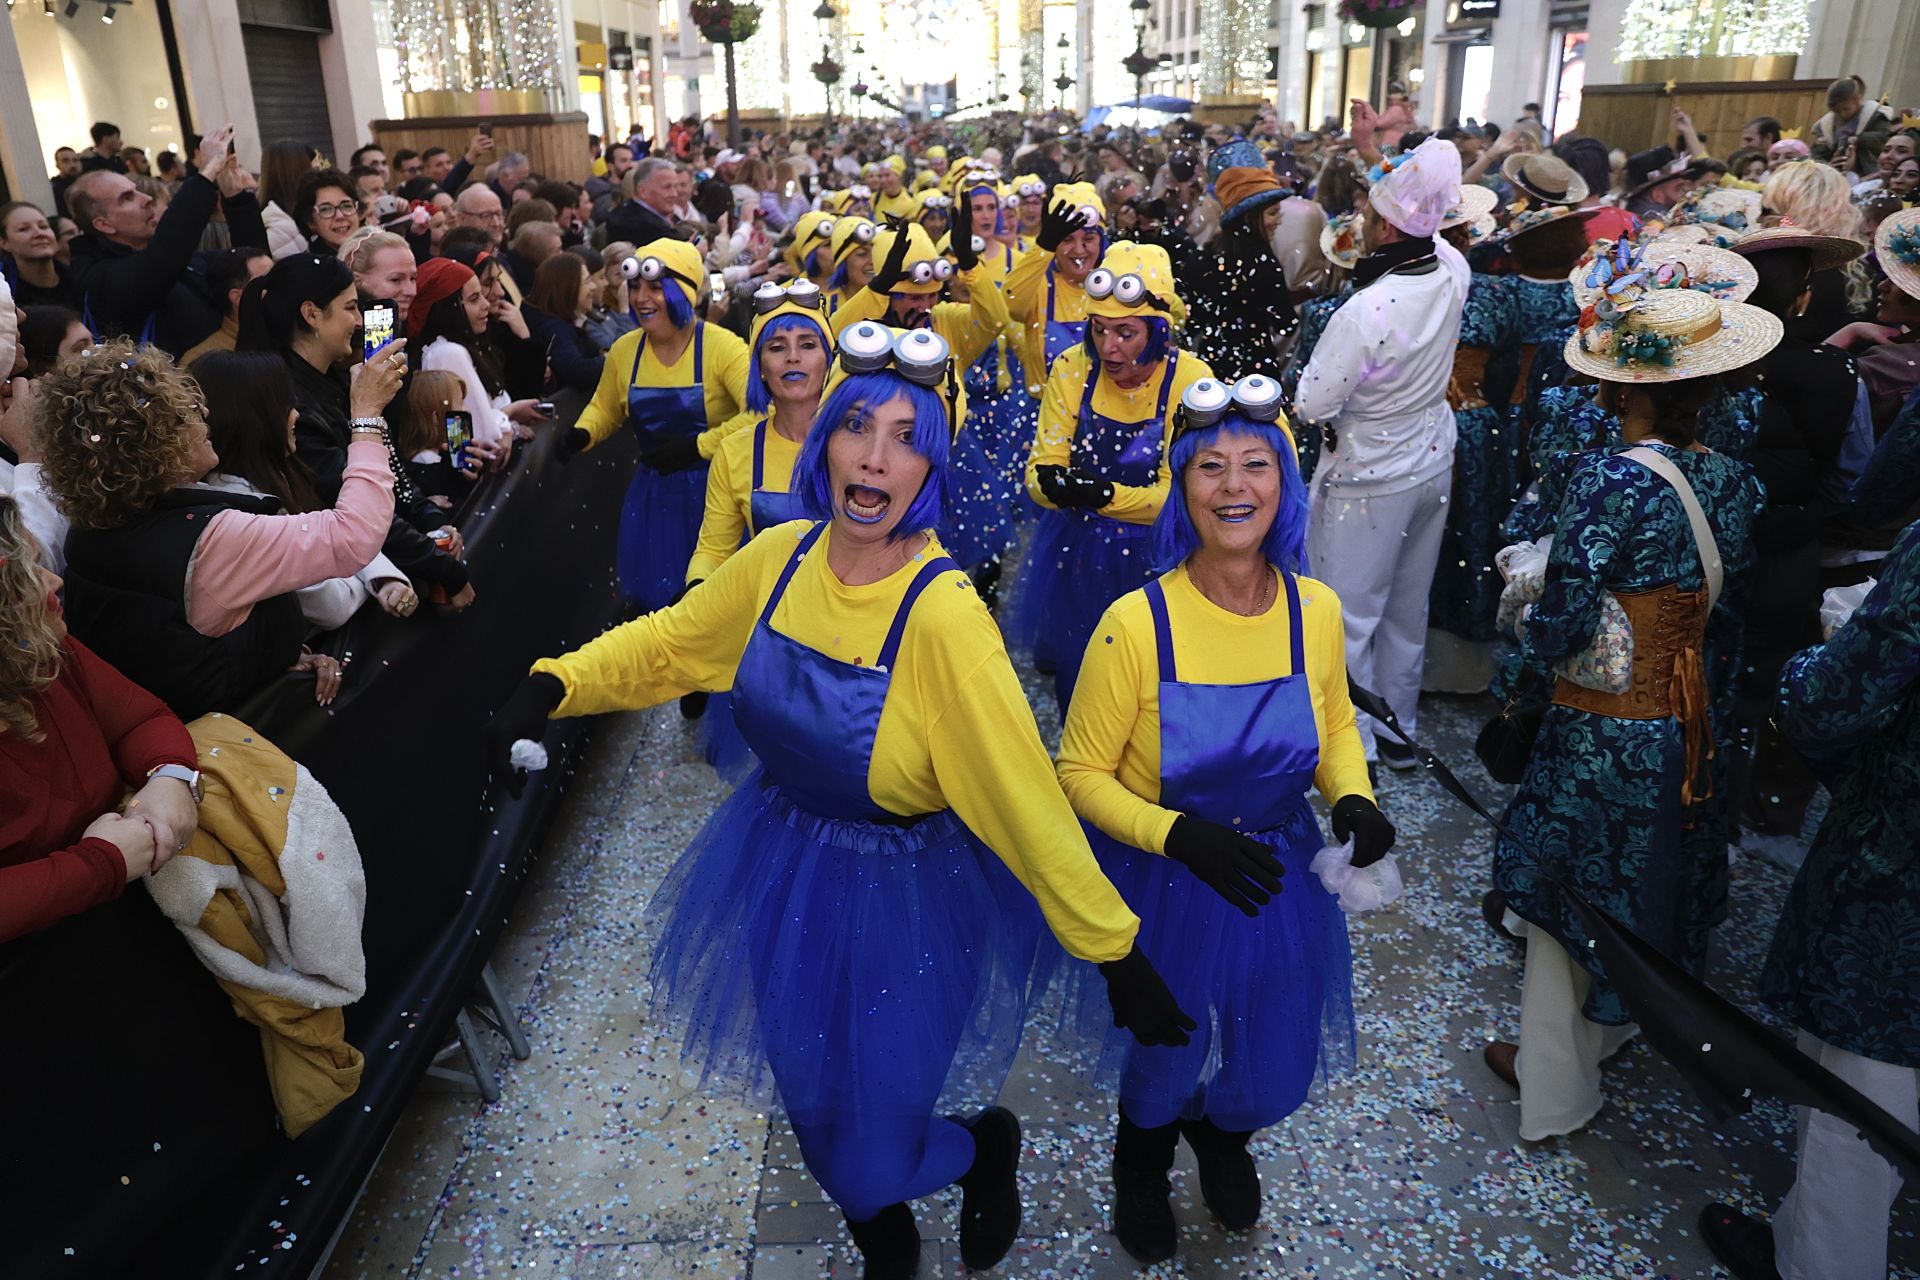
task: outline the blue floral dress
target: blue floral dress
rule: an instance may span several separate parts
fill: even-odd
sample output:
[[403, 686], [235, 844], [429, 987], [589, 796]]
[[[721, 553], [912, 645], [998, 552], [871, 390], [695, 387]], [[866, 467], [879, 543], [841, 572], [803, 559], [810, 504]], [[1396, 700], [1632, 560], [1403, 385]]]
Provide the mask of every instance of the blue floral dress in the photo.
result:
[[1539, 401], [1544, 391], [1565, 385], [1571, 376], [1562, 355], [1565, 343], [1577, 326], [1581, 309], [1574, 299], [1572, 284], [1564, 280], [1549, 282], [1516, 275], [1506, 278], [1512, 297], [1514, 327], [1511, 338], [1518, 348], [1520, 366], [1510, 396], [1515, 431], [1523, 449], [1533, 427], [1542, 417]]
[[1463, 306], [1458, 353], [1448, 395], [1457, 429], [1452, 487], [1440, 552], [1430, 593], [1429, 625], [1469, 641], [1486, 642], [1495, 638], [1495, 616], [1504, 581], [1492, 561], [1505, 542], [1501, 526], [1519, 490], [1519, 442], [1510, 428], [1503, 387], [1511, 387], [1511, 376], [1500, 378], [1501, 357], [1509, 354], [1516, 325], [1511, 293], [1502, 277], [1474, 275]]
[[[1351, 283], [1346, 283], [1336, 293], [1308, 301], [1300, 307], [1298, 333], [1289, 361], [1281, 376], [1282, 387], [1287, 405], [1295, 403], [1299, 381], [1334, 312], [1353, 292]], [[1302, 479], [1311, 482], [1320, 449], [1320, 434], [1310, 430], [1299, 430], [1296, 439]]]
[[[1494, 881], [1516, 913], [1546, 928], [1596, 978], [1584, 1011], [1593, 1021], [1618, 1025], [1629, 1020], [1555, 881], [1566, 880], [1665, 953], [1698, 968], [1700, 941], [1724, 905], [1725, 846], [1699, 834], [1698, 815], [1681, 803], [1687, 751], [1678, 719], [1629, 720], [1557, 705], [1548, 709], [1532, 758], [1505, 819], [1518, 841], [1495, 841]], [[1556, 520], [1544, 591], [1522, 628], [1524, 660], [1541, 672], [1589, 647], [1598, 629], [1603, 591], [1636, 592], [1675, 584], [1682, 592], [1704, 589], [1704, 572], [1685, 510], [1672, 487], [1637, 463], [1611, 453], [1587, 460], [1573, 472]], [[1686, 476], [1708, 520], [1729, 578], [1750, 565], [1750, 528], [1764, 501], [1761, 487], [1748, 465], [1715, 453], [1676, 450], [1654, 442]], [[1707, 625], [1709, 649], [1738, 637], [1738, 604], [1725, 590]]]
[[1914, 696], [1920, 685], [1920, 524], [1903, 531], [1884, 563], [1878, 584], [1851, 619], [1827, 643], [1804, 650], [1790, 660], [1783, 674], [1780, 725], [1787, 738], [1829, 786], [1833, 800], [1790, 892], [1762, 975], [1762, 994], [1784, 1006], [1794, 1023], [1837, 1047], [1881, 1062], [1920, 1069], [1920, 836], [1920, 721]]

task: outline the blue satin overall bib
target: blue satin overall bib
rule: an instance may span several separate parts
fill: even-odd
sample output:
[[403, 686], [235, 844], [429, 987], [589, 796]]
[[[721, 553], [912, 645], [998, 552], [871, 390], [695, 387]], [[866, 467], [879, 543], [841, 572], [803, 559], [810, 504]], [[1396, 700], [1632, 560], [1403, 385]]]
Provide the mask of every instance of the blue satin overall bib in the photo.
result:
[[[641, 464], [636, 469], [622, 508], [617, 561], [622, 597], [649, 612], [665, 607], [681, 590], [703, 516], [708, 463], [704, 462], [667, 475]], [[668, 437], [697, 435], [707, 429], [703, 359], [704, 323], [696, 321], [692, 344], [692, 385], [684, 387], [634, 386], [647, 342], [643, 335], [637, 344], [629, 380], [627, 425], [636, 433], [643, 449]]]
[[[1088, 641], [1108, 604], [1154, 578], [1150, 552], [1151, 525], [1126, 522], [1083, 509], [1045, 511], [1036, 528], [1027, 578], [1038, 615], [1033, 648], [1036, 665], [1054, 674], [1057, 701], [1064, 716]], [[1101, 366], [1093, 363], [1085, 385], [1070, 460], [1071, 468], [1126, 486], [1148, 486], [1157, 480], [1166, 430], [1166, 416], [1179, 353], [1169, 352], [1154, 413], [1139, 422], [1121, 422], [1095, 413], [1093, 403]]]
[[[949, 809], [908, 819], [877, 806], [868, 789], [875, 742], [909, 615], [922, 592], [955, 563], [945, 556], [925, 562], [907, 589], [877, 657], [868, 666], [839, 661], [773, 629], [772, 620], [789, 582], [826, 527], [823, 523], [804, 535], [762, 610], [734, 678], [733, 697], [738, 726], [764, 766], [764, 785], [783, 830], [825, 846], [793, 873], [797, 884], [764, 926], [779, 937], [752, 958], [764, 1049], [808, 1167], [833, 1199], [856, 1221], [870, 1218], [891, 1203], [933, 1193], [964, 1174], [974, 1158], [971, 1135], [933, 1110], [973, 1010], [936, 1014], [942, 995], [971, 991], [969, 969], [982, 970], [996, 919], [967, 920], [964, 944], [931, 940], [954, 929], [937, 918], [976, 865], [954, 841], [965, 840], [993, 862]], [[850, 920], [796, 919], [828, 892]], [[827, 990], [811, 990], [793, 974], [833, 972]], [[889, 896], [905, 892], [904, 906], [888, 907]]]
[[[1307, 798], [1319, 760], [1318, 735], [1306, 669], [1299, 588], [1295, 576], [1282, 573], [1290, 619], [1290, 674], [1247, 684], [1204, 684], [1179, 680], [1165, 594], [1158, 578], [1144, 589], [1156, 628], [1161, 756], [1161, 806], [1246, 833], [1271, 846], [1286, 869], [1282, 893], [1250, 919], [1178, 863], [1101, 836], [1093, 843], [1102, 864], [1143, 923], [1139, 944], [1161, 969], [1172, 992], [1201, 1026], [1189, 1045], [1172, 1049], [1128, 1045], [1119, 1094], [1129, 1120], [1149, 1128], [1204, 1115], [1225, 1131], [1245, 1132], [1272, 1124], [1299, 1106], [1318, 1069], [1326, 982], [1348, 983], [1344, 925], [1334, 901], [1308, 869], [1321, 841]], [[1339, 962], [1329, 967], [1324, 952], [1336, 948]]]
[[1077, 321], [1055, 319], [1055, 266], [1049, 265], [1046, 270], [1047, 284], [1044, 341], [1044, 357], [1048, 369], [1040, 371], [1039, 382], [1044, 384], [1047, 371], [1060, 356], [1084, 340], [1087, 324], [1085, 319]]
[[805, 518], [807, 514], [798, 495], [788, 490], [768, 490], [764, 488], [764, 465], [767, 434], [771, 428], [769, 419], [762, 419], [755, 427], [752, 457], [749, 522], [747, 533], [749, 539], [768, 528], [797, 519]]

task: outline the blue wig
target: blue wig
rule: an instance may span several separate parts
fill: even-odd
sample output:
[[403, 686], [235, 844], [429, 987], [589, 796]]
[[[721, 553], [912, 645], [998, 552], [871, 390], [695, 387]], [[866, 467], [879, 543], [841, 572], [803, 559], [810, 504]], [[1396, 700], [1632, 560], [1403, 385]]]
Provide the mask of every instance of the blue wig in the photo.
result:
[[891, 542], [938, 526], [950, 504], [949, 456], [952, 442], [946, 403], [939, 391], [912, 383], [891, 370], [847, 376], [825, 399], [816, 416], [816, 429], [809, 432], [796, 462], [790, 488], [813, 518], [831, 519], [836, 509], [827, 456], [829, 439], [838, 432], [864, 421], [867, 411], [906, 397], [914, 410], [913, 449], [930, 462], [927, 479], [888, 538]]
[[[1149, 329], [1146, 342], [1136, 363], [1140, 365], [1151, 365], [1165, 358], [1171, 343], [1171, 332], [1169, 319], [1158, 315], [1144, 316]], [[1092, 363], [1097, 366], [1101, 361], [1094, 339], [1090, 315], [1083, 339], [1083, 345]]]
[[849, 292], [849, 284], [847, 266], [847, 262], [843, 259], [836, 267], [828, 283], [827, 292]]
[[[658, 283], [670, 323], [676, 328], [685, 329], [693, 323], [695, 318], [694, 307], [683, 285], [678, 280], [663, 277]], [[637, 307], [630, 302], [630, 318], [638, 325]]]
[[830, 253], [830, 248], [824, 244], [809, 250], [805, 255], [803, 261], [803, 274], [810, 278], [819, 272], [820, 267], [817, 261], [817, 256], [823, 252]]
[[761, 356], [765, 343], [776, 334], [798, 330], [809, 330], [818, 337], [822, 345], [823, 356], [830, 364], [833, 353], [832, 344], [819, 323], [805, 316], [786, 314], [771, 319], [762, 330], [751, 355], [746, 395], [746, 408], [755, 413], [766, 413], [771, 403], [770, 391], [764, 380], [761, 368]]
[[1280, 477], [1278, 508], [1261, 548], [1268, 561], [1291, 574], [1307, 573], [1305, 545], [1308, 510], [1306, 487], [1299, 470], [1294, 444], [1279, 425], [1256, 422], [1234, 411], [1213, 426], [1184, 433], [1174, 441], [1168, 452], [1167, 468], [1172, 480], [1166, 501], [1151, 530], [1154, 565], [1166, 572], [1184, 561], [1200, 546], [1200, 539], [1187, 505], [1183, 480], [1185, 469], [1199, 451], [1215, 444], [1224, 433], [1251, 436], [1274, 450]]

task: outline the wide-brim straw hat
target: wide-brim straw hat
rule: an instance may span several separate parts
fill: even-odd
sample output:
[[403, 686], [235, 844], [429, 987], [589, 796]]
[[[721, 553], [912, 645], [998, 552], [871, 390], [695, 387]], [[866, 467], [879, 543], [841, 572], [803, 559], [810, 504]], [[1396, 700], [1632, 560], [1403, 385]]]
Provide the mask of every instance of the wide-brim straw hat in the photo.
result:
[[1476, 223], [1489, 218], [1498, 204], [1498, 195], [1490, 188], [1478, 184], [1464, 185], [1460, 190], [1460, 199], [1448, 213], [1437, 230], [1444, 231], [1468, 223]]
[[[1702, 291], [1723, 302], [1744, 302], [1758, 286], [1758, 272], [1751, 262], [1734, 252], [1713, 245], [1670, 240], [1662, 235], [1639, 247], [1635, 255], [1635, 264], [1653, 277], [1662, 265], [1677, 263], [1685, 267], [1689, 282], [1686, 287]], [[1604, 286], [1589, 284], [1593, 264], [1590, 258], [1576, 266], [1568, 276], [1577, 303], [1584, 308], [1604, 295]], [[1655, 279], [1648, 279], [1649, 288], [1663, 288]]]
[[1510, 155], [1502, 162], [1501, 173], [1515, 188], [1542, 203], [1552, 205], [1577, 205], [1590, 194], [1588, 184], [1575, 170], [1558, 157], [1544, 153]]
[[1358, 211], [1330, 218], [1320, 235], [1321, 254], [1334, 266], [1351, 272], [1366, 251], [1362, 218]]
[[1743, 256], [1772, 250], [1801, 249], [1811, 252], [1813, 272], [1842, 267], [1865, 254], [1868, 247], [1861, 241], [1846, 237], [1817, 234], [1789, 224], [1751, 230], [1733, 246], [1733, 251]]
[[[1672, 207], [1666, 220], [1670, 226], [1704, 223], [1741, 236], [1759, 225], [1762, 214], [1762, 201], [1760, 192], [1727, 188], [1714, 187], [1692, 192]], [[1723, 220], [1737, 214], [1741, 220], [1740, 225], [1730, 226]]]
[[1875, 235], [1876, 260], [1890, 282], [1911, 297], [1920, 298], [1920, 209], [1907, 209], [1891, 215], [1883, 220]]
[[1585, 221], [1603, 212], [1602, 207], [1579, 208], [1563, 205], [1545, 205], [1523, 211], [1514, 216], [1503, 233], [1503, 239], [1509, 242], [1525, 234], [1562, 221], [1571, 220]]
[[[1784, 330], [1781, 320], [1765, 310], [1743, 303], [1724, 303], [1693, 289], [1662, 289], [1645, 293], [1618, 323], [1591, 323], [1567, 338], [1563, 357], [1571, 369], [1604, 382], [1643, 384], [1679, 381], [1729, 372], [1760, 360], [1780, 342]], [[1619, 354], [1621, 337], [1632, 339], [1637, 353], [1624, 361]], [[1674, 344], [1662, 351], [1652, 344], [1659, 339]]]

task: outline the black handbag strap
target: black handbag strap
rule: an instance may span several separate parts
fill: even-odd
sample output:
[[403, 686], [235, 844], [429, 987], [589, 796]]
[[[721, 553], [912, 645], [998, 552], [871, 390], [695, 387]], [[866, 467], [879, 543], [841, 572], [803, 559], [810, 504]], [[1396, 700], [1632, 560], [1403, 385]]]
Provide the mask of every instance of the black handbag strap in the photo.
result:
[[1372, 716], [1415, 753], [1416, 757], [1442, 788], [1491, 825], [1495, 831], [1515, 844], [1521, 843], [1506, 827], [1454, 773], [1450, 768], [1429, 749], [1412, 738], [1400, 725], [1390, 705], [1379, 695], [1357, 684], [1350, 675], [1348, 685], [1350, 699], [1356, 708]]

